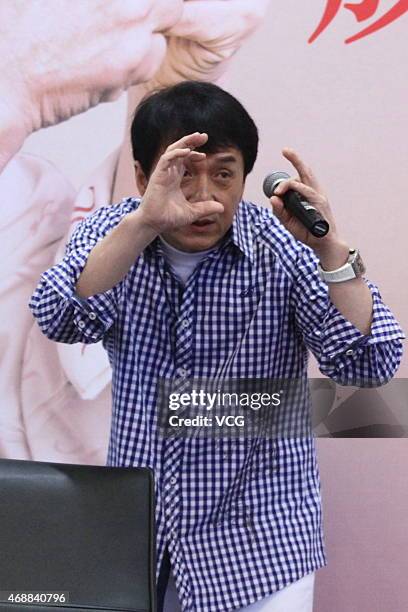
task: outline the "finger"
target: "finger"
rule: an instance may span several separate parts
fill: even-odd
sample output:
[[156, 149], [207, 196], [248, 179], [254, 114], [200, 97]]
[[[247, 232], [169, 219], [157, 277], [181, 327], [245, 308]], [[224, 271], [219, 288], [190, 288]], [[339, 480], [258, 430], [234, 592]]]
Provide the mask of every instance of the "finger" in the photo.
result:
[[309, 202], [316, 202], [323, 201], [321, 194], [317, 193], [315, 189], [297, 180], [293, 179], [289, 179], [280, 183], [274, 192], [275, 195], [280, 196], [284, 195], [288, 190], [293, 190], [297, 192], [301, 195], [305, 197]]
[[288, 181], [299, 183], [301, 182], [299, 177], [292, 176], [287, 179], [281, 179], [277, 185], [273, 187], [273, 191], [271, 192], [275, 195], [276, 194], [278, 194], [278, 188], [281, 184], [285, 184]]
[[276, 196], [272, 196], [269, 200], [273, 209], [273, 213], [277, 216], [281, 213], [284, 207], [284, 203], [283, 202], [280, 198]]
[[207, 153], [195, 151], [191, 151], [188, 157], [193, 161], [199, 161], [205, 158]]
[[196, 132], [185, 136], [171, 144], [167, 147], [166, 151], [170, 151], [174, 149], [185, 147], [193, 148], [202, 146], [208, 139], [208, 135], [205, 133]]
[[[160, 170], [168, 171], [168, 169], [172, 167], [176, 172], [180, 172], [187, 159], [193, 162], [197, 162], [206, 158], [206, 154], [198, 151], [193, 151], [189, 148], [180, 149], [175, 149], [168, 151], [161, 156], [160, 162]], [[185, 164], [184, 167], [185, 170]]]
[[289, 212], [285, 209], [283, 201], [277, 196], [271, 196], [270, 201], [272, 206], [273, 214], [284, 224], [288, 222], [291, 216]]
[[302, 182], [318, 191], [319, 185], [317, 180], [313, 172], [309, 166], [307, 166], [300, 156], [295, 150], [291, 148], [285, 147], [282, 151], [283, 156], [290, 161], [297, 171]]
[[192, 152], [190, 148], [186, 147], [187, 148], [178, 148], [167, 151], [161, 156], [161, 159], [165, 166], [167, 167], [168, 164], [176, 159], [188, 157], [191, 153]]
[[184, 2], [182, 15], [166, 34], [184, 38], [206, 45], [219, 41], [235, 47], [254, 30], [263, 18], [267, 10], [268, 0], [258, 0], [254, 3], [247, 0], [230, 0], [226, 2], [222, 0], [217, 0], [210, 3], [206, 0], [197, 0], [193, 2]]

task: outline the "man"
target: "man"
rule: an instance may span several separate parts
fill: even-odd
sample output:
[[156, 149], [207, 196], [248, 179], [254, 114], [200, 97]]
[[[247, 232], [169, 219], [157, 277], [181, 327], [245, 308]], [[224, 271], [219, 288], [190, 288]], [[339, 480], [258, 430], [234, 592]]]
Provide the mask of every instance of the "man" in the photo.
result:
[[[182, 381], [191, 378], [307, 378], [307, 348], [314, 352], [323, 373], [343, 385], [379, 386], [393, 377], [401, 358], [403, 333], [374, 285], [360, 276], [330, 285], [330, 272], [343, 267], [348, 271], [349, 245], [338, 233], [329, 204], [313, 174], [294, 151], [286, 149], [283, 154], [295, 166], [300, 178], [285, 181], [271, 201], [275, 213], [242, 200], [246, 177], [252, 169], [257, 156], [258, 132], [252, 119], [236, 98], [211, 83], [185, 82], [150, 95], [137, 108], [131, 128], [136, 180], [142, 199], [126, 198], [118, 205], [101, 208], [76, 228], [61, 262], [44, 273], [29, 305], [46, 337], [63, 343], [103, 341], [113, 369], [113, 414], [107, 465], [149, 465], [154, 469], [156, 482], [157, 564], [159, 595], [162, 600], [170, 559], [183, 611], [218, 612], [233, 610], [312, 611], [313, 572], [326, 564], [321, 526], [320, 484], [313, 438], [202, 438], [162, 437], [158, 435], [157, 394], [158, 378]], [[282, 195], [289, 188], [295, 189], [320, 210], [331, 226], [325, 238], [316, 239], [283, 208]]]

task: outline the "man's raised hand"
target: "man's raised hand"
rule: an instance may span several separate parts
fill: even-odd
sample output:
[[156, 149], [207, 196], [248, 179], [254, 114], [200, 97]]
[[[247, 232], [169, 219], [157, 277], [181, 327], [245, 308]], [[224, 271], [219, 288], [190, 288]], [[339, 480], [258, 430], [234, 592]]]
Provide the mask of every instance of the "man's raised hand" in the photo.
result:
[[155, 168], [150, 177], [139, 208], [144, 224], [155, 230], [158, 234], [170, 229], [174, 229], [189, 225], [202, 218], [215, 214], [224, 212], [224, 208], [222, 204], [213, 200], [188, 202], [182, 190], [181, 183], [186, 169], [185, 162], [205, 160], [206, 153], [195, 151], [194, 148], [204, 145], [208, 138], [208, 134], [196, 132], [188, 135], [169, 145], [159, 159]]

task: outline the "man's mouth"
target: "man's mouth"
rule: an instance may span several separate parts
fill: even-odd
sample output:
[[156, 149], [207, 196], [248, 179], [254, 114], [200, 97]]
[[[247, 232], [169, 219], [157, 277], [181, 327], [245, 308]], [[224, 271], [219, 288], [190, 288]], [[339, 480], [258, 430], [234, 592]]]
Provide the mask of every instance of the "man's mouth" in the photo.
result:
[[202, 227], [213, 224], [214, 222], [214, 221], [206, 219], [202, 220], [199, 220], [191, 224], [194, 226], [197, 227]]

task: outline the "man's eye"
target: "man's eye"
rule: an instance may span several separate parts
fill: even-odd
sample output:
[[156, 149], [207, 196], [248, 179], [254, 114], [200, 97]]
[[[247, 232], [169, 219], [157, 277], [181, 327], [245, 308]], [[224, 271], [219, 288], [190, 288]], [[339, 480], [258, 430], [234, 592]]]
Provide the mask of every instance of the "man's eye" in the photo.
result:
[[223, 179], [227, 179], [231, 176], [229, 172], [225, 171], [220, 171], [218, 174], [219, 177]]

